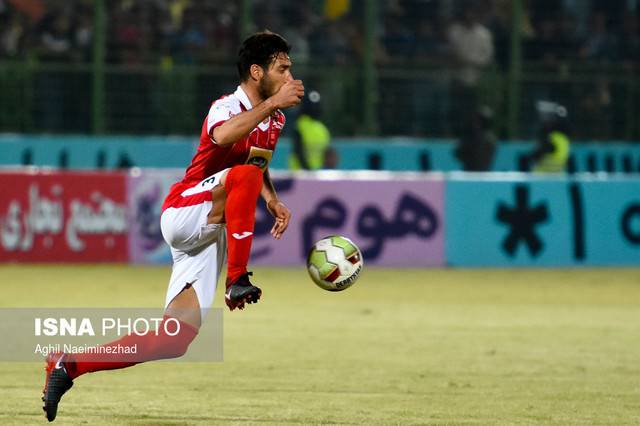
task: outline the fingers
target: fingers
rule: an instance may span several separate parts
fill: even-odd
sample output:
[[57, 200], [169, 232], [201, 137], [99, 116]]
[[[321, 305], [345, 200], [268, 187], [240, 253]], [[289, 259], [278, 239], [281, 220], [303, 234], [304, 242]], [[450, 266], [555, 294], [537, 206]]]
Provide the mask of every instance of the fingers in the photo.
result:
[[287, 108], [299, 104], [304, 96], [304, 88], [303, 84], [301, 80], [291, 80], [283, 84], [278, 91], [274, 96], [275, 105], [279, 108]]
[[286, 83], [287, 84], [294, 87], [298, 89], [298, 88], [304, 90], [304, 88], [302, 80], [292, 80]]
[[287, 83], [289, 86], [290, 90], [290, 94], [298, 98], [298, 101], [304, 97], [304, 88], [303, 84], [301, 80], [294, 80], [292, 81]]
[[294, 80], [293, 83], [296, 90], [296, 95], [301, 98], [304, 96], [304, 88], [303, 84], [301, 80]]
[[276, 239], [280, 239], [283, 233], [282, 228], [281, 222], [276, 221], [273, 226], [271, 230], [271, 235]]
[[288, 222], [281, 218], [277, 218], [271, 230], [271, 235], [276, 239], [280, 239], [283, 233], [284, 233], [288, 226]]
[[271, 235], [276, 239], [280, 239], [282, 235], [288, 227], [290, 216], [290, 214], [276, 217], [275, 223], [271, 230]]
[[273, 205], [269, 205], [275, 200], [271, 200], [267, 205], [268, 209], [275, 218], [275, 222], [270, 232], [272, 236], [276, 239], [280, 239], [282, 235], [288, 227], [291, 216], [290, 210], [281, 202], [276, 200]]

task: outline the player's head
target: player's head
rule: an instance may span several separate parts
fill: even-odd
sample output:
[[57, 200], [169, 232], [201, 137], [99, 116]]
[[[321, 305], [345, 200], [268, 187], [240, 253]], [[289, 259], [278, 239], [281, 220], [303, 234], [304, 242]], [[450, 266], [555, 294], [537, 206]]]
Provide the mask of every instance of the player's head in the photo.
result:
[[263, 31], [252, 35], [243, 42], [239, 50], [237, 65], [240, 81], [244, 83], [250, 81], [256, 84], [261, 97], [265, 99], [277, 92], [285, 82], [292, 79], [290, 70], [291, 66], [291, 61], [289, 57], [290, 46], [284, 38], [277, 34], [267, 31]]

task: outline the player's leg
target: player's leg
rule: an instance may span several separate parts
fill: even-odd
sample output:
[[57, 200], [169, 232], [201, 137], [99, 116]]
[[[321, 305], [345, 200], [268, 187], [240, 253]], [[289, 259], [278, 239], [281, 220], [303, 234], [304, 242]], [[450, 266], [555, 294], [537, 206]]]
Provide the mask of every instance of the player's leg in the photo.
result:
[[258, 167], [251, 165], [240, 165], [232, 168], [227, 174], [223, 183], [226, 193], [225, 214], [227, 226], [228, 254], [228, 264], [227, 275], [229, 280], [233, 282], [246, 273], [254, 231], [257, 201], [261, 191], [263, 182], [263, 173]]
[[[195, 324], [199, 322], [199, 310], [197, 304], [195, 310], [198, 314], [184, 317], [185, 321], [166, 315], [155, 331], [143, 335], [131, 334], [112, 342], [99, 346], [99, 353], [80, 353], [76, 354], [54, 353], [49, 354], [46, 361], [46, 376], [42, 399], [44, 403], [43, 407], [48, 421], [53, 421], [56, 417], [58, 404], [64, 393], [72, 387], [74, 379], [85, 373], [106, 370], [119, 369], [129, 367], [139, 363], [153, 360], [175, 358], [182, 356], [198, 333], [198, 328]], [[178, 304], [184, 307], [188, 306], [191, 295], [192, 289], [186, 289]], [[181, 309], [181, 312], [193, 312], [194, 310]]]
[[255, 214], [257, 203], [263, 184], [263, 171], [257, 167], [252, 165], [240, 165], [229, 169], [221, 178], [221, 186], [212, 189], [213, 208], [209, 216], [210, 223], [219, 223], [225, 219], [227, 228], [228, 260], [225, 300], [228, 307], [232, 310], [236, 308], [243, 309], [246, 303], [256, 303], [261, 296], [261, 290], [249, 281], [250, 274], [247, 270], [255, 224]]
[[[221, 225], [207, 225], [207, 216], [211, 208], [211, 203], [208, 202], [176, 209], [168, 209], [163, 213], [161, 221], [163, 235], [171, 247], [173, 262], [172, 274], [167, 292], [166, 305], [163, 319], [155, 333], [148, 333], [144, 335], [133, 334], [125, 336], [113, 342], [101, 346], [102, 348], [113, 347], [136, 347], [136, 357], [124, 357], [119, 353], [97, 357], [93, 354], [68, 354], [63, 361], [72, 380], [88, 372], [123, 368], [147, 361], [180, 357], [185, 353], [189, 345], [197, 334], [201, 323], [201, 304], [197, 293], [200, 288], [201, 293], [212, 298], [212, 292], [204, 287], [215, 287], [215, 282], [210, 283], [211, 278], [218, 279], [215, 272], [216, 259], [212, 258], [216, 252], [215, 242], [222, 229]], [[168, 323], [177, 325], [179, 330], [174, 332]], [[204, 304], [211, 303], [205, 300]]]
[[191, 326], [197, 330], [199, 330], [202, 321], [200, 305], [196, 291], [192, 285], [194, 283], [188, 283], [185, 287], [168, 305], [165, 311], [165, 316], [175, 318]]
[[[162, 220], [163, 234], [172, 247], [174, 262], [171, 279], [167, 295], [165, 314], [156, 331], [145, 335], [132, 334], [101, 346], [99, 353], [68, 354], [58, 353], [49, 355], [46, 364], [46, 377], [43, 392], [44, 411], [49, 421], [55, 419], [59, 402], [64, 393], [71, 388], [74, 379], [88, 372], [126, 368], [139, 363], [154, 360], [181, 357], [196, 336], [201, 322], [202, 305], [210, 306], [221, 266], [224, 260], [218, 253], [216, 241], [220, 240], [220, 234], [224, 237], [223, 226], [207, 224], [207, 217], [212, 204], [208, 202], [179, 209], [170, 209], [164, 212]], [[135, 355], [126, 355], [114, 348], [135, 348]], [[222, 251], [224, 251], [224, 238], [222, 238]]]
[[225, 210], [227, 199], [227, 194], [224, 185], [228, 171], [225, 171], [222, 175], [219, 184], [211, 190], [212, 200], [212, 206], [211, 210], [208, 215], [207, 219], [207, 223], [212, 224], [220, 224], [225, 222]]

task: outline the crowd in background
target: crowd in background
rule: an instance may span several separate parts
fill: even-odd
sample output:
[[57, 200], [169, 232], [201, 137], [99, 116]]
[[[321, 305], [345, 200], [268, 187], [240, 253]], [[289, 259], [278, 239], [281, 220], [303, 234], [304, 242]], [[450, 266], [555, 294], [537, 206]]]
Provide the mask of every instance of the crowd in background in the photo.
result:
[[[111, 63], [156, 63], [160, 61], [208, 64], [227, 60], [233, 57], [240, 37], [240, 3], [221, 0], [196, 1], [188, 0], [115, 0], [105, 2], [107, 10], [107, 61]], [[565, 60], [603, 61], [633, 63], [640, 58], [639, 15], [630, 1], [529, 0], [524, 2], [523, 21], [521, 25], [526, 60], [550, 63]], [[497, 64], [508, 65], [512, 23], [511, 0], [396, 0], [379, 3], [376, 58], [380, 63], [418, 61], [434, 62], [451, 60], [456, 54], [455, 29], [469, 9], [474, 10], [469, 23], [483, 28], [489, 33]], [[257, 0], [252, 2], [251, 29], [268, 28], [281, 33], [293, 43], [295, 59], [300, 62], [357, 63], [362, 54], [364, 2], [343, 0], [303, 0], [294, 2]], [[0, 0], [0, 58], [35, 57], [42, 60], [87, 61], [91, 59], [94, 2], [90, 0]]]
[[[533, 136], [533, 105], [544, 98], [559, 101], [569, 109], [572, 120], [580, 123], [572, 132], [581, 139], [611, 139], [640, 134], [627, 112], [639, 109], [622, 73], [633, 74], [640, 64], [640, 0], [523, 0], [521, 22], [513, 26], [512, 0], [391, 0], [377, 3], [374, 31], [373, 58], [380, 72], [376, 81], [378, 133], [385, 136], [398, 134], [425, 137], [458, 137], [479, 108], [488, 105], [496, 109], [495, 129], [500, 136], [506, 135], [508, 76], [512, 50], [512, 28], [519, 28], [525, 73], [522, 77], [520, 132], [522, 138]], [[283, 34], [292, 45], [291, 55], [297, 67], [308, 63], [307, 70], [319, 69], [318, 64], [337, 71], [363, 69], [367, 13], [365, 0], [255, 0], [243, 3], [224, 0], [105, 0], [105, 62], [135, 70], [150, 66], [170, 71], [177, 65], [201, 65], [229, 69], [243, 34], [267, 28]], [[0, 61], [79, 64], [92, 62], [95, 33], [94, 0], [0, 0]], [[147, 75], [136, 78], [112, 75], [107, 80], [108, 100], [114, 113], [109, 122], [119, 131], [157, 131], [157, 119], [150, 115], [135, 119], [137, 110], [127, 111], [128, 104], [157, 104], [159, 113], [166, 114], [169, 103], [178, 111], [201, 111], [212, 91], [225, 90], [211, 84], [228, 85], [228, 81], [174, 77], [172, 81], [151, 80]], [[323, 87], [332, 91], [328, 108], [336, 134], [358, 135], [363, 117], [347, 113], [361, 108], [362, 93], [358, 81], [345, 74], [335, 74]], [[61, 76], [58, 92], [49, 80], [41, 84], [50, 94], [51, 111], [59, 110], [56, 99], [64, 89]], [[166, 132], [182, 132], [194, 125], [190, 122], [181, 123], [172, 112]], [[60, 129], [69, 121], [61, 115], [51, 129]], [[590, 71], [588, 78], [571, 78]], [[176, 92], [167, 103], [167, 90]], [[122, 115], [122, 128], [115, 125]], [[82, 80], [74, 77], [75, 86]]]

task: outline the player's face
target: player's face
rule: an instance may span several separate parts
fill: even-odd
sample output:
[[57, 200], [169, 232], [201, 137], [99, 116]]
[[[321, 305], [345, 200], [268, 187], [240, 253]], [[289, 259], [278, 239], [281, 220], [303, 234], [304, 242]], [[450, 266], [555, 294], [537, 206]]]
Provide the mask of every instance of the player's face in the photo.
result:
[[258, 88], [260, 96], [264, 99], [266, 99], [278, 92], [283, 85], [288, 81], [293, 80], [293, 77], [291, 73], [291, 61], [288, 55], [281, 52], [271, 64], [259, 83], [259, 87]]

